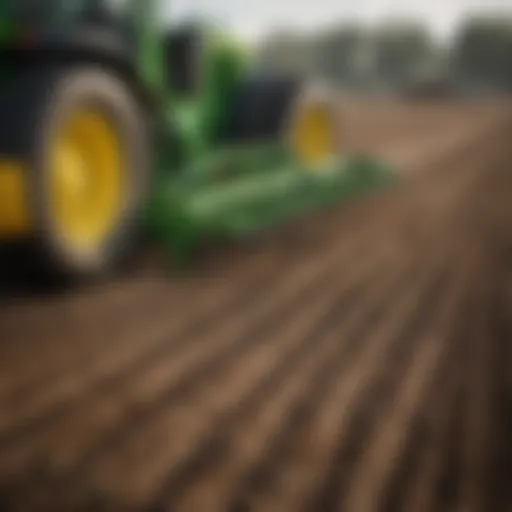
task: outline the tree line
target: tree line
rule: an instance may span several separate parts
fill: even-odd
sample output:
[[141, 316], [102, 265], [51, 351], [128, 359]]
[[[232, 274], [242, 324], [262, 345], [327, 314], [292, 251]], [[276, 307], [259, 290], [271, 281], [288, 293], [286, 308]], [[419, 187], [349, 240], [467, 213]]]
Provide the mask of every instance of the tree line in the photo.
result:
[[270, 35], [257, 50], [260, 68], [264, 70], [280, 69], [294, 72], [320, 74], [347, 87], [385, 89], [433, 79], [443, 80], [469, 89], [480, 90], [496, 90], [512, 92], [512, 14], [508, 17], [482, 18], [468, 19], [458, 30], [449, 43], [439, 44], [426, 27], [418, 23], [387, 23], [370, 30], [354, 24], [328, 27], [313, 34], [308, 34], [282, 30]]

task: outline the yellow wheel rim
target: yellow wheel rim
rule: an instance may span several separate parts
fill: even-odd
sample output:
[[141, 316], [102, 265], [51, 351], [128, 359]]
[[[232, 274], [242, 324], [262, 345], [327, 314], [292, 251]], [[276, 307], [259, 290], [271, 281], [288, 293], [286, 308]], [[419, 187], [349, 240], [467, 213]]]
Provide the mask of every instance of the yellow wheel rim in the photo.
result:
[[121, 146], [117, 131], [111, 120], [98, 110], [83, 109], [72, 114], [62, 125], [55, 138], [51, 158], [51, 203], [52, 217], [61, 235], [76, 249], [93, 249], [101, 245], [114, 227], [120, 211], [122, 198], [123, 180], [122, 172], [123, 166]]
[[335, 139], [334, 128], [331, 115], [326, 107], [319, 105], [311, 105], [304, 108], [299, 114], [292, 132], [292, 144], [299, 160], [314, 167], [328, 162], [333, 156], [335, 152]]

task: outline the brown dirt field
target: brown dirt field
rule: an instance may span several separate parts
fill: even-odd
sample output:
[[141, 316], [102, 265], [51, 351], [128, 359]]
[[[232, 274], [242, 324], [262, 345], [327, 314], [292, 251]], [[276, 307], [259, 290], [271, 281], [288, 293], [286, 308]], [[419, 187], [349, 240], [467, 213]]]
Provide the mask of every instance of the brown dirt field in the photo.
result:
[[136, 511], [221, 512], [262, 511], [289, 512], [500, 511], [512, 511], [512, 375], [512, 272], [512, 185], [511, 162], [512, 110], [504, 104], [404, 104], [356, 100], [344, 111], [350, 133], [346, 144], [353, 149], [372, 151], [401, 165], [407, 177], [403, 186], [274, 231], [245, 245], [217, 250], [189, 276], [171, 275], [152, 258], [129, 276], [81, 292], [44, 298], [9, 292], [0, 301], [0, 511]]

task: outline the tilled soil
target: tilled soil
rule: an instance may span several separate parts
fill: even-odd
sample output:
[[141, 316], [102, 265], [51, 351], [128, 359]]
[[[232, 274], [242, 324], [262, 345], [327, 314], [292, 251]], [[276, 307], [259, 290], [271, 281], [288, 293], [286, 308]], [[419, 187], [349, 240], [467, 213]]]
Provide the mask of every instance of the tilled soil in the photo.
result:
[[245, 245], [220, 250], [190, 276], [168, 276], [162, 268], [144, 264], [134, 275], [69, 296], [4, 298], [0, 319], [0, 510], [56, 511], [63, 510], [167, 510], [183, 512], [297, 511], [512, 511], [512, 373], [512, 280], [512, 227], [511, 118], [499, 114], [474, 138], [439, 157], [430, 172], [420, 173], [395, 190], [323, 213]]

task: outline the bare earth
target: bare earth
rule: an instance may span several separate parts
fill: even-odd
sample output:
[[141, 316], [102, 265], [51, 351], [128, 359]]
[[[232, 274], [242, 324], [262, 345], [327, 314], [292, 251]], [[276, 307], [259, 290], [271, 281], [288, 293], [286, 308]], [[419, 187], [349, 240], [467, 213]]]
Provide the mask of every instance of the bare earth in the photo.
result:
[[458, 104], [410, 105], [358, 100], [347, 106], [347, 145], [355, 150], [371, 150], [399, 166], [407, 182], [393, 191], [318, 215], [241, 247], [223, 248], [199, 266], [193, 276], [170, 275], [160, 264], [141, 264], [134, 274], [79, 294], [45, 298], [6, 295], [0, 307], [0, 511], [165, 510], [176, 512], [425, 511], [512, 511], [512, 267], [512, 109], [506, 104]]

